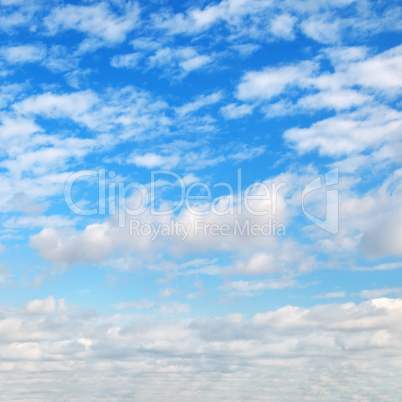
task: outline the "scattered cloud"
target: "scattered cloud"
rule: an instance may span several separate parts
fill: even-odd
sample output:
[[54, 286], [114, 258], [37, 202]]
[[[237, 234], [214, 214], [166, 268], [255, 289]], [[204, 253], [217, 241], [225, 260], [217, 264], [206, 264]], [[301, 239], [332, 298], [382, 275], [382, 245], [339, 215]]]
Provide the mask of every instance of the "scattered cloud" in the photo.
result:
[[46, 54], [46, 48], [42, 45], [19, 45], [21, 46], [3, 47], [0, 50], [0, 54], [8, 63], [13, 64], [34, 63], [43, 60]]
[[44, 20], [45, 24], [48, 29], [50, 34], [54, 35], [61, 31], [70, 30], [75, 30], [112, 44], [122, 42], [130, 31], [133, 30], [137, 22], [139, 14], [139, 8], [135, 3], [129, 2], [121, 8], [120, 15], [111, 12], [106, 2], [102, 2], [96, 5], [74, 5], [70, 4], [54, 9]]
[[170, 156], [164, 156], [153, 153], [147, 153], [143, 155], [134, 155], [128, 159], [127, 163], [133, 163], [140, 167], [144, 167], [148, 169], [159, 168], [170, 169], [174, 167], [179, 163], [180, 159], [179, 157], [174, 155]]

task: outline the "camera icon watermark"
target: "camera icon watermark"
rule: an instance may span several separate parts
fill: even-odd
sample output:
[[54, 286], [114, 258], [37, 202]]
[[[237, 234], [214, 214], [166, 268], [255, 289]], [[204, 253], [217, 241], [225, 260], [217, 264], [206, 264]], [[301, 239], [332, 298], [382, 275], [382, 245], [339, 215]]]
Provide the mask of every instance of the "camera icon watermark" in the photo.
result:
[[[324, 230], [332, 234], [337, 234], [339, 230], [339, 190], [332, 187], [339, 183], [339, 175], [338, 168], [334, 168], [324, 175], [324, 180], [319, 176], [317, 177], [307, 184], [302, 193], [301, 198], [301, 204], [304, 215], [313, 223]], [[323, 188], [323, 180], [325, 185], [326, 202], [325, 209], [325, 218], [321, 219], [306, 210], [305, 199], [307, 195], [315, 191]]]

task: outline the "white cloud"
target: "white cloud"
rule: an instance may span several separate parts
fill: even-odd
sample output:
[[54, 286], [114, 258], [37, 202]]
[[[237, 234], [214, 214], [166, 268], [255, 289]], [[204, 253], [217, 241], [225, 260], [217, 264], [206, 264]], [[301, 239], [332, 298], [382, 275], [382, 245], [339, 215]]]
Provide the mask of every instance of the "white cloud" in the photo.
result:
[[9, 116], [5, 116], [1, 119], [0, 134], [0, 138], [2, 143], [7, 143], [8, 147], [15, 141], [23, 142], [27, 141], [28, 137], [35, 133], [41, 132], [41, 128], [30, 119], [24, 118], [13, 118]]
[[401, 45], [363, 61], [352, 64], [346, 69], [346, 73], [349, 79], [349, 82], [358, 84], [367, 87], [390, 92], [391, 94], [400, 92], [402, 88], [402, 74], [401, 70], [402, 64], [402, 45]]
[[246, 101], [255, 100], [267, 100], [282, 93], [288, 85], [298, 85], [302, 87], [308, 85], [307, 77], [311, 75], [315, 67], [315, 64], [311, 62], [304, 62], [294, 66], [289, 66], [277, 68], [268, 68], [262, 71], [252, 71], [245, 74], [237, 88], [236, 97], [240, 100]]
[[260, 49], [262, 47], [261, 46], [251, 43], [247, 43], [249, 44], [245, 44], [233, 45], [232, 47], [234, 50], [238, 52], [241, 57], [247, 57], [249, 56]]
[[213, 60], [210, 56], [202, 55], [198, 55], [193, 57], [192, 57], [179, 63], [180, 67], [183, 69], [185, 73], [188, 73], [194, 70], [200, 69], [200, 68], [209, 63]]
[[236, 266], [236, 274], [260, 274], [277, 273], [279, 268], [276, 263], [276, 259], [273, 254], [269, 254], [262, 252], [252, 256], [250, 260], [246, 263], [239, 261]]
[[[364, 47], [335, 47], [327, 49], [323, 52], [329, 59], [334, 68], [334, 73], [324, 72], [319, 73], [318, 60], [274, 68], [267, 68], [261, 71], [249, 71], [242, 77], [235, 94], [238, 99], [249, 102], [263, 102], [262, 110], [266, 112], [267, 117], [285, 116], [297, 113], [313, 112], [322, 109], [341, 111], [364, 106], [380, 107], [384, 108], [388, 107], [386, 100], [393, 100], [401, 90], [402, 76], [400, 72], [402, 64], [401, 52], [402, 46], [398, 46], [377, 55], [368, 57], [368, 49]], [[221, 110], [229, 117], [236, 117], [236, 111], [241, 110], [230, 105], [226, 109]], [[245, 115], [252, 105], [243, 104]], [[274, 97], [280, 98], [272, 103]]]
[[333, 90], [327, 91], [323, 91], [313, 95], [308, 95], [300, 99], [296, 105], [299, 106], [303, 109], [308, 109], [317, 110], [326, 108], [336, 110], [343, 110], [362, 105], [372, 100], [372, 97], [352, 90]]
[[153, 153], [146, 153], [143, 155], [134, 155], [130, 157], [127, 161], [129, 163], [133, 163], [138, 166], [148, 168], [146, 169], [159, 168], [170, 169], [176, 166], [180, 161], [180, 157], [175, 155], [167, 156], [160, 155]]
[[222, 289], [228, 291], [230, 290], [232, 295], [251, 296], [262, 293], [267, 290], [274, 290], [283, 289], [289, 287], [294, 287], [297, 282], [290, 277], [284, 277], [277, 280], [261, 280], [247, 281], [241, 280], [233, 281], [222, 286]]
[[27, 2], [18, 0], [2, 0], [1, 5], [3, 6], [1, 11], [0, 18], [0, 30], [6, 32], [14, 32], [17, 28], [25, 26], [35, 29], [35, 23], [34, 19], [35, 15], [38, 10], [38, 6], [35, 1], [31, 2]]
[[0, 54], [8, 63], [13, 64], [32, 63], [41, 61], [45, 57], [46, 53], [46, 48], [42, 45], [19, 45], [21, 46], [1, 47]]
[[384, 264], [379, 264], [372, 266], [358, 266], [353, 268], [354, 270], [359, 271], [384, 271], [397, 269], [402, 268], [402, 263], [382, 263]]
[[20, 176], [23, 171], [30, 171], [37, 176], [45, 175], [46, 173], [63, 170], [68, 166], [68, 162], [74, 159], [81, 158], [93, 150], [96, 145], [94, 140], [67, 138], [69, 139], [62, 140], [54, 137], [53, 141], [43, 141], [43, 145], [47, 144], [54, 146], [43, 147], [36, 150], [22, 149], [23, 152], [19, 153], [17, 150], [11, 149], [17, 154], [15, 155], [11, 152], [10, 158], [0, 163], [0, 165], [6, 168], [15, 175]]
[[308, 128], [294, 128], [287, 130], [284, 134], [285, 139], [296, 148], [299, 152], [304, 153], [317, 149], [323, 155], [336, 156], [346, 155], [363, 151], [367, 149], [377, 149], [383, 144], [388, 142], [392, 143], [399, 139], [398, 133], [400, 132], [402, 124], [402, 114], [394, 110], [384, 106], [379, 106], [375, 107], [365, 107], [353, 112], [340, 114], [315, 123]]
[[170, 78], [172, 74], [177, 78], [181, 78], [193, 71], [202, 68], [213, 61], [213, 57], [210, 55], [200, 55], [195, 48], [187, 46], [188, 47], [180, 47], [174, 48], [166, 47], [159, 49], [152, 55], [148, 58], [148, 63], [151, 68], [158, 67], [163, 67], [167, 70], [165, 75], [169, 74]]
[[124, 67], [125, 68], [131, 68], [136, 67], [141, 56], [139, 53], [132, 53], [130, 54], [120, 55], [116, 55], [112, 57], [111, 62], [112, 67], [120, 68]]
[[359, 296], [365, 299], [380, 298], [386, 296], [394, 295], [398, 295], [398, 296], [402, 294], [402, 288], [400, 287], [392, 287], [390, 288], [372, 289], [368, 290], [364, 290], [359, 293]]
[[402, 216], [400, 202], [402, 188], [401, 171], [400, 169], [393, 171], [387, 171], [387, 177], [373, 188], [362, 194], [356, 191], [354, 187], [357, 183], [356, 178], [344, 176], [343, 183], [339, 190], [339, 231], [337, 236], [327, 237], [318, 241], [314, 240], [317, 248], [331, 255], [335, 255], [345, 261], [336, 264], [360, 271], [382, 271], [400, 268], [401, 264], [397, 262], [380, 260], [363, 263], [359, 265], [351, 264], [349, 260], [354, 253], [366, 256], [370, 261], [374, 258], [400, 256], [402, 252], [401, 246], [398, 240], [400, 237], [399, 230]]
[[304, 33], [311, 38], [318, 42], [326, 44], [330, 44], [337, 43], [340, 39], [340, 27], [341, 21], [337, 20], [333, 20], [331, 21], [321, 16], [313, 16], [308, 19], [302, 22], [301, 27]]
[[252, 114], [253, 110], [253, 106], [247, 104], [237, 105], [234, 103], [225, 106], [220, 109], [221, 113], [223, 114], [225, 118], [230, 119], [238, 119], [250, 114]]
[[218, 103], [222, 99], [223, 95], [221, 91], [217, 91], [208, 95], [202, 95], [198, 97], [192, 102], [186, 104], [177, 108], [176, 107], [176, 112], [181, 116], [197, 111], [201, 108], [207, 106], [212, 105]]
[[56, 301], [53, 296], [50, 296], [42, 300], [33, 300], [27, 303], [25, 308], [25, 312], [28, 314], [47, 314], [52, 313], [56, 311], [57, 305]]
[[60, 31], [73, 29], [98, 38], [110, 43], [118, 43], [124, 40], [128, 32], [134, 29], [138, 19], [139, 11], [138, 7], [135, 3], [129, 2], [121, 11], [121, 16], [117, 15], [111, 12], [107, 4], [103, 2], [96, 5], [84, 6], [69, 5], [62, 7], [53, 9], [49, 16], [45, 17], [45, 24], [51, 34], [55, 34]]
[[42, 257], [47, 259], [56, 263], [68, 263], [73, 264], [79, 261], [96, 262], [101, 261], [113, 251], [117, 246], [117, 240], [108, 229], [108, 225], [93, 224], [88, 226], [83, 232], [77, 232], [72, 229], [62, 229], [58, 231], [52, 228], [46, 228], [37, 234], [32, 236], [30, 241], [32, 246], [38, 248]]
[[79, 57], [75, 54], [69, 51], [68, 47], [61, 45], [54, 45], [49, 48], [46, 58], [42, 62], [43, 65], [51, 71], [55, 73], [65, 72], [71, 70], [79, 71], [78, 67], [79, 61]]
[[[382, 298], [366, 301], [360, 304], [353, 303], [320, 305], [304, 308], [293, 305], [257, 314], [248, 319], [241, 314], [180, 320], [176, 315], [188, 311], [187, 305], [176, 302], [165, 304], [161, 314], [174, 315], [161, 321], [127, 314], [101, 315], [87, 311], [54, 311], [46, 317], [18, 313], [10, 309], [3, 310], [0, 322], [0, 351], [2, 375], [4, 379], [3, 398], [10, 399], [16, 395], [13, 379], [17, 373], [19, 384], [24, 383], [24, 392], [35, 392], [43, 399], [51, 399], [48, 386], [49, 382], [59, 384], [64, 398], [90, 398], [93, 392], [86, 384], [91, 383], [105, 396], [120, 399], [129, 392], [142, 400], [159, 398], [177, 400], [179, 395], [201, 392], [205, 398], [204, 383], [212, 384], [207, 393], [209, 399], [250, 399], [250, 393], [245, 394], [242, 389], [252, 390], [252, 400], [266, 399], [267, 393], [291, 400], [303, 389], [303, 396], [313, 399], [342, 398], [352, 394], [357, 399], [390, 400], [399, 392], [400, 365], [402, 300]], [[76, 387], [64, 386], [72, 372], [77, 375]], [[33, 388], [30, 374], [33, 369], [37, 380]], [[393, 386], [379, 387], [384, 381]], [[192, 381], [186, 381], [183, 389], [183, 376]], [[261, 377], [261, 366], [266, 374]], [[306, 366], [310, 368], [306, 378]]]
[[400, 208], [379, 211], [380, 216], [377, 216], [372, 225], [364, 231], [361, 241], [362, 248], [366, 251], [366, 253], [372, 257], [402, 256], [402, 208]]
[[[34, 95], [14, 104], [13, 107], [16, 113], [22, 115], [37, 115], [53, 119], [67, 118], [72, 120], [76, 123], [84, 125], [91, 129], [104, 133], [113, 130], [113, 138], [99, 135], [97, 143], [101, 148], [104, 144], [109, 147], [120, 139], [139, 135], [146, 129], [152, 131], [157, 136], [160, 132], [160, 128], [168, 126], [172, 123], [162, 112], [168, 108], [166, 103], [159, 99], [154, 99], [151, 94], [133, 87], [128, 86], [120, 89], [107, 89], [102, 93], [96, 93], [92, 90], [76, 91], [69, 93], [60, 93], [46, 92], [38, 95]], [[115, 136], [117, 128], [119, 135]]]
[[270, 29], [274, 36], [285, 39], [289, 40], [293, 40], [295, 37], [294, 30], [294, 26], [297, 20], [295, 17], [288, 14], [277, 15], [277, 17], [271, 21]]
[[[198, 398], [205, 400], [263, 400], [277, 394], [281, 399], [340, 400], [391, 400], [401, 393], [401, 300], [383, 299], [340, 304], [335, 297], [358, 296], [368, 298], [402, 294], [400, 288], [336, 291], [316, 296], [329, 304], [312, 307], [265, 307], [260, 302], [278, 306], [295, 298], [304, 306], [318, 300], [300, 288], [311, 279], [323, 278], [319, 272], [304, 280], [312, 269], [370, 270], [375, 284], [380, 271], [401, 269], [397, 259], [402, 254], [401, 173], [394, 169], [402, 160], [400, 101], [402, 53], [400, 46], [378, 54], [368, 46], [331, 46], [338, 43], [370, 43], [386, 20], [390, 31], [397, 32], [400, 14], [393, 5], [338, 0], [219, 0], [215, 3], [184, 5], [182, 13], [173, 14], [164, 7], [145, 7], [139, 20], [139, 8], [132, 1], [90, 2], [44, 6], [35, 0], [29, 13], [29, 2], [1, 0], [0, 31], [24, 24], [24, 29], [8, 37], [1, 50], [0, 74], [7, 80], [28, 80], [18, 88], [0, 87], [0, 147], [0, 211], [15, 214], [2, 217], [2, 243], [7, 243], [6, 264], [0, 266], [1, 287], [40, 286], [35, 297], [22, 309], [0, 306], [0, 367], [4, 400], [35, 398], [48, 401], [58, 397], [47, 384], [54, 384], [63, 399], [170, 400]], [[152, 241], [118, 226], [117, 217], [67, 218], [62, 197], [65, 180], [78, 169], [121, 168], [115, 182], [145, 180], [150, 174], [139, 167], [182, 170], [187, 185], [203, 182], [235, 181], [236, 164], [242, 163], [245, 174], [242, 188], [265, 173], [284, 171], [270, 180], [288, 185], [278, 198], [278, 212], [259, 217], [247, 212], [202, 217], [204, 225], [233, 228], [237, 222], [263, 225], [270, 217], [290, 228], [286, 236], [193, 234], [197, 216], [185, 209], [158, 218], [147, 213], [135, 218], [146, 225], [176, 222], [191, 226], [189, 236], [182, 240], [181, 235], [161, 236]], [[337, 237], [321, 233], [300, 216], [300, 188], [328, 167], [340, 168], [340, 228]], [[73, 264], [107, 271], [98, 313], [80, 307], [69, 313], [64, 302], [47, 293], [59, 269]], [[180, 188], [171, 181], [159, 180], [157, 208], [170, 208]], [[76, 196], [80, 205], [93, 206], [97, 192], [92, 182], [80, 182]], [[148, 283], [119, 296], [118, 285], [134, 272]], [[82, 279], [77, 286], [91, 287], [90, 299], [77, 288], [74, 295], [95, 306], [99, 287]], [[237, 193], [220, 198], [217, 207], [240, 206]], [[208, 302], [219, 310], [234, 313], [224, 317], [208, 317]], [[269, 116], [292, 116], [265, 124], [255, 110]], [[118, 49], [83, 55], [84, 51], [120, 45]], [[127, 80], [150, 91], [132, 87], [116, 88]], [[212, 201], [200, 200], [195, 208], [208, 209]], [[77, 269], [62, 273], [67, 285]], [[34, 272], [49, 262], [54, 271]], [[193, 74], [195, 81], [187, 75], [205, 69], [212, 75]], [[206, 289], [194, 278], [221, 275], [205, 279]], [[242, 296], [263, 296], [241, 304]], [[108, 316], [107, 298], [116, 308]], [[113, 68], [138, 68], [135, 74]], [[263, 201], [253, 205], [270, 208], [273, 204]], [[206, 292], [209, 300], [192, 301]], [[12, 253], [22, 254], [15, 266]], [[78, 89], [68, 94], [65, 83]], [[78, 381], [70, 387], [72, 372]], [[168, 84], [160, 77], [174, 77]], [[245, 127], [239, 119], [248, 116]], [[39, 66], [21, 64], [36, 61]], [[316, 45], [310, 39], [330, 46]], [[283, 43], [298, 38], [301, 42]]]
[[229, 159], [232, 159], [239, 162], [252, 159], [262, 155], [265, 153], [265, 146], [253, 147], [248, 147], [243, 145], [234, 150], [234, 152], [229, 155], [228, 156]]
[[[74, 264], [81, 261], [92, 263], [105, 263], [107, 259], [119, 250], [127, 256], [131, 254], [136, 255], [138, 263], [147, 259], [149, 265], [162, 254], [167, 258], [172, 255], [186, 256], [196, 251], [221, 250], [234, 253], [242, 251], [248, 254], [259, 248], [277, 247], [276, 228], [286, 224], [289, 216], [289, 211], [286, 199], [287, 186], [279, 186], [283, 179], [278, 177], [279, 182], [270, 179], [264, 184], [270, 193], [265, 193], [264, 199], [249, 200], [246, 207], [242, 205], [236, 209], [236, 205], [243, 203], [234, 194], [195, 203], [190, 210], [185, 204], [177, 213], [167, 212], [160, 215], [151, 214], [149, 207], [142, 213], [133, 218], [141, 225], [152, 225], [153, 228], [168, 224], [173, 220], [186, 228], [187, 234], [176, 231], [170, 231], [164, 235], [148, 236], [130, 228], [131, 215], [123, 214], [125, 221], [118, 226], [117, 218], [97, 224], [90, 224], [83, 230], [45, 228], [40, 232], [32, 236], [30, 242], [31, 246], [38, 249], [42, 257], [56, 264]], [[219, 236], [219, 242], [213, 232], [202, 229], [212, 225], [229, 227], [229, 235]], [[125, 199], [132, 209], [138, 209], [143, 201], [142, 197], [136, 191], [131, 198]], [[170, 200], [157, 199], [156, 209], [161, 212], [170, 210], [175, 205]], [[202, 228], [196, 230], [200, 216], [196, 211], [209, 210], [213, 212], [202, 216]], [[250, 231], [254, 224], [267, 235], [256, 236]], [[249, 192], [249, 195], [264, 195], [256, 184]], [[269, 218], [275, 218], [275, 228], [269, 227]], [[218, 211], [229, 211], [233, 203], [232, 213], [214, 213], [214, 208]], [[268, 211], [268, 214], [258, 215], [252, 211]], [[278, 236], [284, 236], [287, 231], [282, 229]], [[197, 194], [193, 190], [192, 195]], [[273, 183], [278, 184], [277, 188]]]
[[70, 94], [60, 94], [46, 93], [28, 98], [21, 102], [14, 105], [15, 110], [19, 113], [24, 114], [37, 114], [52, 118], [70, 117], [77, 122], [83, 122], [85, 119], [85, 113], [89, 111], [94, 106], [98, 100], [97, 96], [91, 91], [83, 91]]
[[75, 220], [65, 216], [55, 215], [51, 215], [49, 216], [31, 216], [17, 217], [13, 217], [5, 221], [3, 224], [6, 229], [26, 228], [43, 227], [62, 227], [71, 226], [75, 224]]

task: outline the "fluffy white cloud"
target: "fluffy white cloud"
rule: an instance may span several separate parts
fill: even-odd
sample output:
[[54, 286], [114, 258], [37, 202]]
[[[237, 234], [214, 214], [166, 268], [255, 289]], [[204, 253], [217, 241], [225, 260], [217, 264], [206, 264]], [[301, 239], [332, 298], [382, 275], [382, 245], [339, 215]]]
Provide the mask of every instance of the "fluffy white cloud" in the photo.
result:
[[83, 119], [83, 114], [93, 107], [98, 100], [97, 96], [91, 91], [87, 91], [68, 94], [58, 94], [48, 93], [42, 94], [28, 98], [21, 102], [16, 104], [14, 107], [17, 112], [23, 114], [37, 114], [52, 118], [70, 117], [80, 123]]
[[135, 3], [129, 2], [121, 9], [121, 15], [117, 15], [111, 12], [106, 2], [102, 2], [98, 4], [86, 6], [67, 5], [63, 7], [53, 9], [51, 13], [45, 19], [45, 23], [51, 34], [56, 34], [57, 32], [70, 29], [79, 31], [101, 39], [107, 42], [112, 43], [122, 42], [126, 36], [136, 25], [139, 13], [138, 7]]
[[60, 299], [56, 301], [52, 295], [42, 300], [33, 300], [28, 302], [25, 307], [23, 313], [30, 315], [40, 315], [53, 313], [57, 311], [65, 311], [66, 307], [64, 299]]
[[[327, 49], [323, 52], [329, 59], [334, 68], [334, 72], [319, 72], [319, 61], [305, 61], [295, 65], [289, 65], [273, 68], [267, 68], [261, 71], [249, 71], [242, 77], [235, 94], [238, 99], [249, 102], [265, 102], [267, 115], [271, 117], [324, 109], [328, 109], [337, 111], [348, 110], [358, 106], [384, 104], [384, 94], [391, 102], [401, 90], [402, 47], [398, 46], [377, 55], [368, 57], [368, 49], [364, 47], [336, 47]], [[279, 101], [272, 103], [272, 98], [280, 97]], [[271, 101], [268, 105], [267, 101]]]
[[39, 249], [42, 256], [47, 259], [56, 263], [75, 263], [79, 261], [96, 262], [102, 261], [109, 254], [118, 246], [117, 239], [113, 238], [108, 225], [93, 224], [88, 226], [81, 234], [71, 229], [64, 229], [59, 231], [52, 228], [46, 228], [31, 238], [31, 245]]
[[379, 107], [369, 107], [361, 108], [356, 111], [337, 115], [315, 123], [311, 127], [305, 128], [294, 128], [287, 130], [284, 134], [285, 139], [296, 148], [299, 152], [304, 153], [317, 149], [323, 155], [338, 156], [361, 152], [367, 149], [377, 149], [385, 143], [392, 143], [398, 141], [402, 123], [402, 114], [396, 110], [383, 106]]
[[0, 54], [8, 63], [13, 64], [31, 63], [41, 61], [45, 57], [46, 53], [46, 49], [44, 46], [24, 45], [19, 45], [21, 46], [4, 47], [0, 49]]

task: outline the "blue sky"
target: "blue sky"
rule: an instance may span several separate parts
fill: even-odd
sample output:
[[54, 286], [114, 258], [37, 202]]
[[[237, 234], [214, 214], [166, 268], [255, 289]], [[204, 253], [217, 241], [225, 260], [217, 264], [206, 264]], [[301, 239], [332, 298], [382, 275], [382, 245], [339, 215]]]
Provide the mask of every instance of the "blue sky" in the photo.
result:
[[402, 266], [402, 175], [401, 96], [402, 81], [401, 8], [397, 1], [234, 0], [174, 2], [162, 1], [138, 2], [121, 0], [72, 2], [0, 0], [0, 137], [1, 211], [0, 320], [2, 392], [8, 400], [38, 396], [38, 400], [74, 399], [189, 400], [271, 400], [318, 399], [395, 400], [400, 391], [402, 288], [400, 270]]

